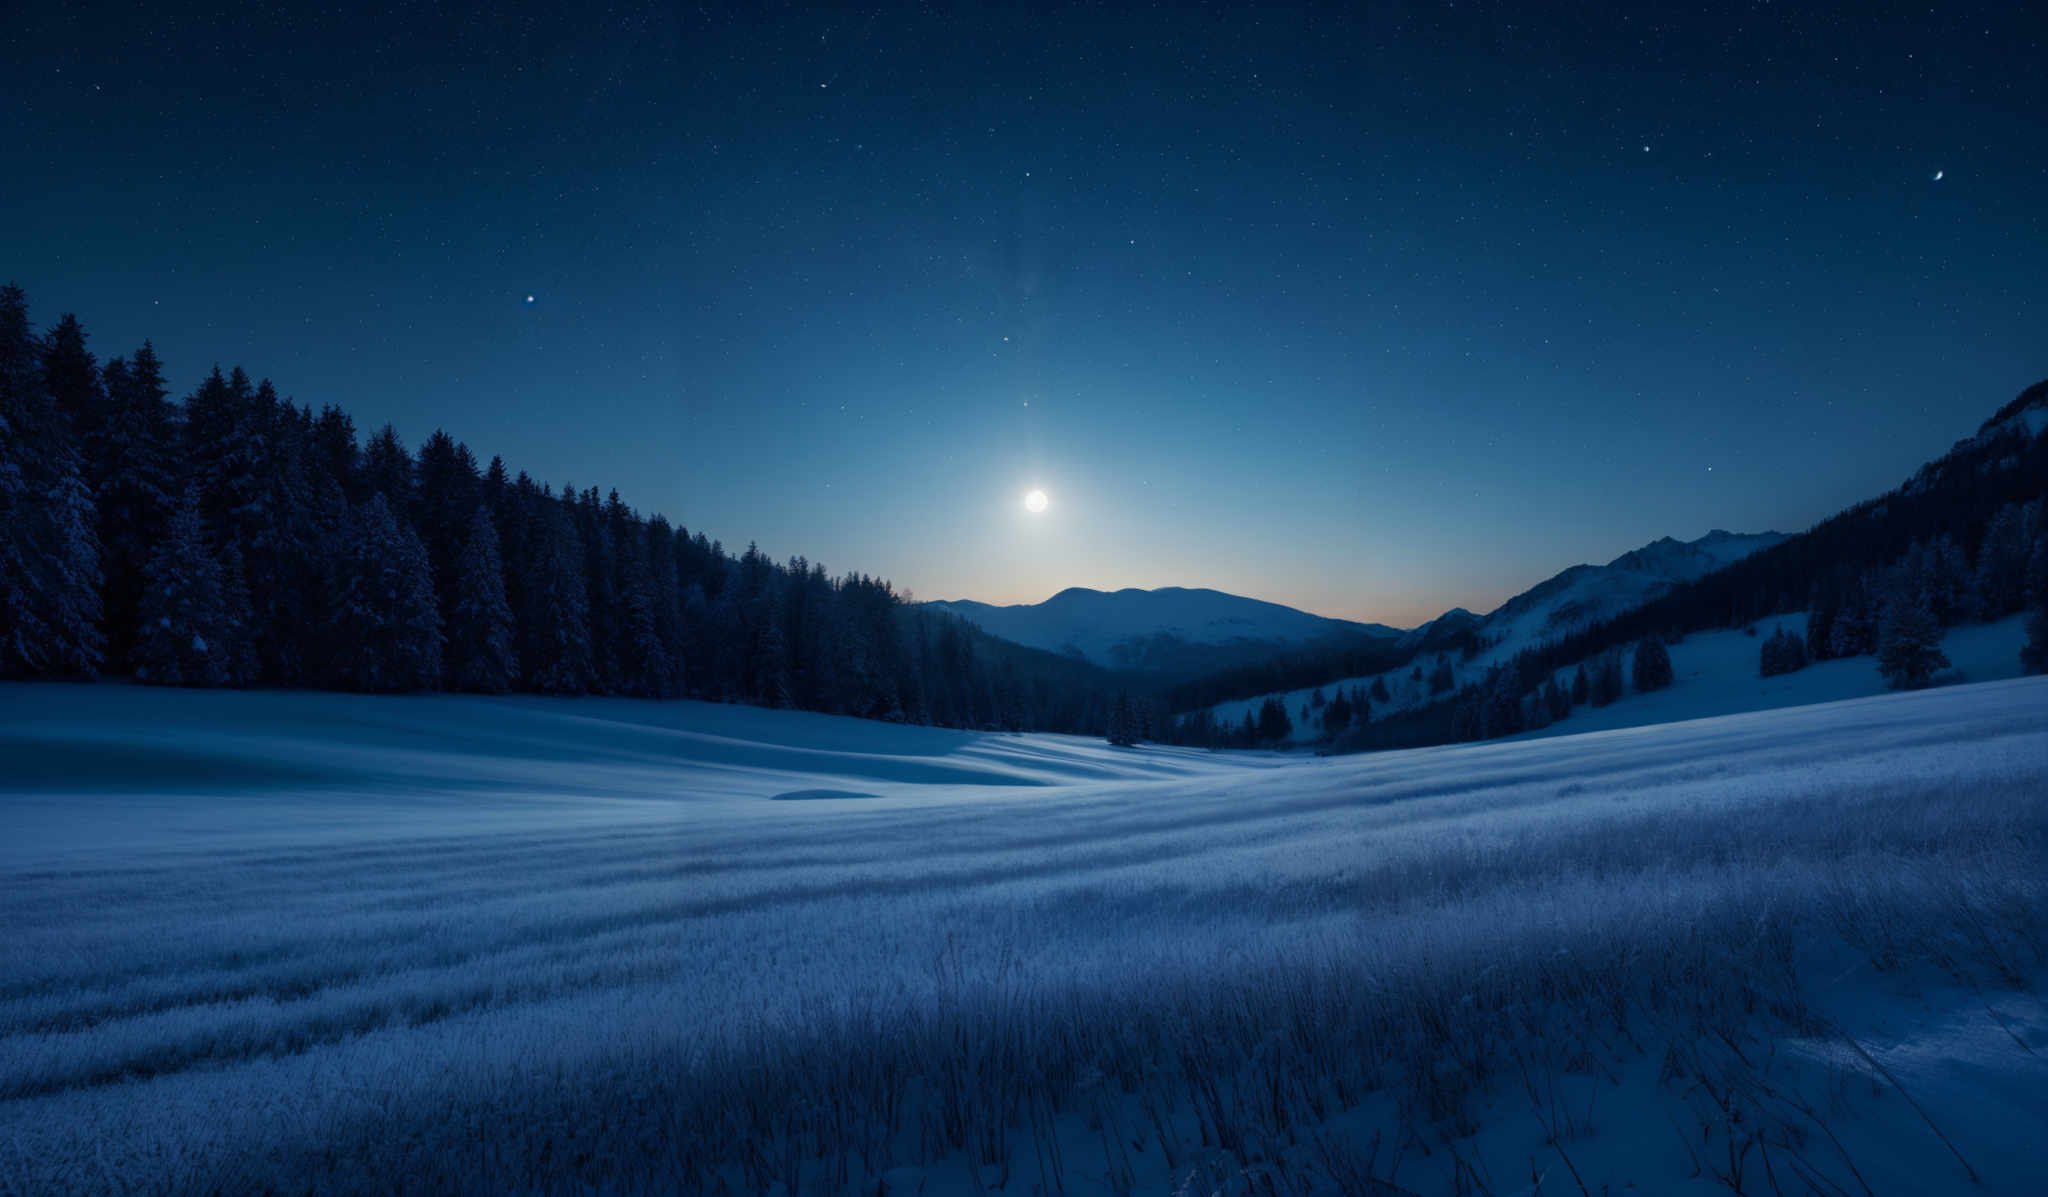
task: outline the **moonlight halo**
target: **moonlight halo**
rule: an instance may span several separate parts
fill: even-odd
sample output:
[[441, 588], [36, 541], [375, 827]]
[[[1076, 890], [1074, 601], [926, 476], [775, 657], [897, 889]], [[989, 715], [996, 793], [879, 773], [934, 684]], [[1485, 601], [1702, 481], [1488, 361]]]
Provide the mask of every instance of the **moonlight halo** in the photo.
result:
[[1044, 489], [1033, 489], [1024, 496], [1023, 503], [1026, 510], [1034, 514], [1045, 512], [1049, 505], [1049, 499]]

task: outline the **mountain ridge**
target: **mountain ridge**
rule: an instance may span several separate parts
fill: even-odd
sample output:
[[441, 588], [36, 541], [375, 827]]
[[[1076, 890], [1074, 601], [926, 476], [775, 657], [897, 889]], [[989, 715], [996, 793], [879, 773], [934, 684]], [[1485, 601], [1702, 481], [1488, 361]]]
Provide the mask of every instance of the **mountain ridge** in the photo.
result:
[[1031, 647], [1071, 656], [1107, 667], [1159, 674], [1185, 674], [1276, 649], [1294, 648], [1321, 640], [1393, 640], [1404, 634], [1401, 629], [1318, 615], [1282, 604], [1204, 587], [1123, 588], [1112, 592], [1074, 585], [1038, 603], [997, 605], [966, 599], [932, 600], [923, 605], [964, 618], [989, 634]]

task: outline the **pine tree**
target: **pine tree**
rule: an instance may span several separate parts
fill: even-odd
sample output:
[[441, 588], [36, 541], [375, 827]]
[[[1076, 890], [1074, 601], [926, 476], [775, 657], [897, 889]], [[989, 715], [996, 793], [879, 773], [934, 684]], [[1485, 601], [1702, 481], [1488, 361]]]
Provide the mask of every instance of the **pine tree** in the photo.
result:
[[2004, 507], [1990, 521], [1980, 545], [1973, 583], [1975, 606], [1980, 617], [1989, 620], [1997, 619], [2024, 608], [2026, 604], [2027, 562], [2033, 536], [2031, 507], [2015, 502]]
[[361, 465], [361, 456], [352, 419], [347, 412], [331, 405], [323, 407], [313, 426], [309, 448], [309, 462], [315, 473], [334, 482], [351, 504], [358, 502], [365, 496]]
[[1347, 729], [1353, 718], [1353, 704], [1345, 691], [1339, 688], [1335, 697], [1327, 702], [1323, 709], [1322, 726], [1325, 735], [1333, 738]]
[[454, 689], [479, 693], [501, 693], [510, 689], [519, 676], [512, 611], [506, 600], [497, 531], [488, 511], [480, 505], [472, 516], [465, 545], [457, 558], [451, 583], [446, 650], [449, 681]]
[[1806, 628], [1806, 657], [1815, 662], [1831, 659], [1833, 655], [1833, 630], [1839, 607], [1839, 589], [1833, 585], [1825, 582], [1816, 582], [1811, 591], [1808, 604], [1808, 618]]
[[361, 471], [364, 494], [382, 494], [394, 519], [410, 519], [416, 499], [414, 462], [392, 424], [387, 423], [373, 435], [363, 450]]
[[140, 623], [134, 649], [135, 676], [146, 684], [215, 687], [232, 684], [236, 678], [233, 657], [226, 633], [228, 618], [220, 568], [208, 547], [196, 491], [188, 490], [174, 511], [161, 541], [145, 568], [139, 612]]
[[1836, 611], [1831, 625], [1828, 659], [1863, 655], [1874, 651], [1877, 641], [1878, 610], [1873, 597], [1875, 586], [1871, 577], [1854, 579], [1848, 586]]
[[627, 588], [624, 605], [622, 657], [620, 664], [625, 692], [636, 696], [655, 698], [672, 697], [675, 692], [675, 670], [669, 658], [667, 647], [658, 632], [654, 604], [646, 582], [635, 582]]
[[1624, 678], [1619, 649], [1609, 649], [1597, 659], [1591, 683], [1590, 696], [1591, 705], [1597, 708], [1605, 707], [1620, 699], [1624, 693]]
[[100, 631], [100, 549], [95, 531], [96, 512], [66, 420], [47, 394], [42, 354], [29, 326], [26, 297], [17, 285], [0, 287], [0, 676], [35, 674], [94, 674], [102, 660], [104, 644]]
[[2027, 605], [2032, 606], [2048, 605], [2048, 497], [2035, 504], [2032, 521], [2033, 542], [2027, 558], [2026, 583]]
[[547, 694], [582, 694], [590, 687], [590, 652], [587, 586], [581, 540], [568, 513], [541, 488], [531, 513], [533, 544], [521, 589], [525, 607], [519, 621], [520, 642], [519, 655], [528, 689]]
[[1384, 704], [1390, 700], [1390, 695], [1383, 676], [1375, 676], [1370, 692], [1370, 697], [1376, 702]]
[[[421, 445], [415, 467], [417, 506], [416, 529], [427, 551], [444, 626], [452, 623], [458, 561], [471, 537], [472, 522], [481, 501], [481, 481], [473, 453], [439, 428]], [[454, 669], [452, 656], [448, 667]]]
[[416, 533], [397, 520], [383, 494], [379, 491], [351, 513], [348, 542], [332, 584], [335, 594], [330, 638], [333, 651], [331, 681], [342, 688], [365, 691], [408, 691], [434, 687], [440, 679], [442, 638], [429, 561]]
[[1261, 703], [1257, 725], [1257, 738], [1267, 742], [1278, 743], [1286, 741], [1292, 734], [1293, 724], [1285, 705], [1278, 697], [1268, 697]]
[[1573, 704], [1570, 698], [1558, 684], [1555, 676], [1551, 675], [1546, 679], [1542, 692], [1542, 700], [1550, 721], [1555, 722], [1569, 716]]
[[1632, 666], [1632, 678], [1634, 689], [1639, 693], [1647, 693], [1669, 687], [1674, 679], [1672, 663], [1667, 650], [1661, 639], [1652, 635], [1639, 641], [1634, 652]]
[[1780, 626], [1760, 647], [1760, 677], [1770, 677], [1784, 675], [1803, 669], [1807, 663], [1806, 645], [1803, 639]]
[[621, 690], [624, 613], [617, 585], [617, 556], [610, 529], [594, 486], [577, 493], [573, 486], [564, 486], [563, 505], [575, 523], [584, 552], [591, 669], [591, 690], [600, 693], [615, 693]]
[[[45, 338], [42, 350], [42, 366], [45, 388], [64, 427], [64, 437], [73, 446], [84, 446], [94, 437], [104, 405], [104, 395], [99, 367], [86, 345], [87, 334], [75, 315], [66, 313]], [[96, 482], [88, 470], [88, 486]]]
[[218, 630], [219, 646], [225, 657], [226, 674], [222, 685], [243, 686], [255, 680], [259, 672], [256, 644], [256, 617], [243, 557], [232, 541], [222, 546], [217, 556], [220, 566], [222, 619]]
[[1881, 618], [1878, 648], [1878, 667], [1891, 689], [1918, 689], [1928, 685], [1935, 671], [1948, 666], [1948, 660], [1940, 649], [1940, 625], [1929, 605], [1928, 595], [1910, 577], [1901, 577], [1895, 583], [1886, 601]]
[[1119, 691], [1114, 700], [1108, 716], [1106, 738], [1111, 745], [1121, 747], [1134, 747], [1138, 741], [1137, 714], [1127, 691]]
[[168, 401], [159, 362], [147, 341], [130, 362], [116, 357], [104, 369], [105, 406], [87, 450], [98, 478], [96, 502], [101, 540], [103, 625], [107, 632], [107, 665], [118, 673], [132, 669], [144, 572], [156, 546], [161, 544], [179, 500], [171, 462], [178, 436], [174, 408]]
[[1497, 666], [1490, 670], [1482, 686], [1482, 696], [1480, 700], [1478, 734], [1480, 738], [1496, 738], [1525, 730], [1520, 681], [1515, 668]]
[[2035, 608], [2026, 625], [2028, 637], [2022, 648], [2020, 659], [2023, 672], [2030, 675], [2048, 673], [2048, 603]]
[[1578, 665], [1571, 687], [1569, 696], [1571, 704], [1575, 707], [1586, 704], [1590, 697], [1590, 681], [1585, 664], [1583, 662]]

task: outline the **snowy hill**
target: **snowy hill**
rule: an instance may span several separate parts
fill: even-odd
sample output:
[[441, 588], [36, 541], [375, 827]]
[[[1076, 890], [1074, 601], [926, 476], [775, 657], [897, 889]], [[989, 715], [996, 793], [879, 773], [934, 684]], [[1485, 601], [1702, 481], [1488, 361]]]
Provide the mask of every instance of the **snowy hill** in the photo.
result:
[[[1430, 689], [1427, 678], [1439, 659], [1452, 662], [1457, 685], [1473, 679], [1493, 663], [1508, 660], [1525, 648], [1556, 640], [1641, 606], [1683, 584], [1706, 575], [1785, 540], [1781, 533], [1736, 534], [1717, 529], [1689, 543], [1666, 537], [1619, 556], [1604, 566], [1574, 565], [1514, 597], [1482, 618], [1459, 607], [1401, 636], [1398, 645], [1428, 663], [1410, 662], [1384, 672], [1286, 692], [1281, 695], [1296, 723], [1295, 741], [1317, 739], [1317, 729], [1303, 725], [1301, 710], [1318, 688], [1330, 695], [1337, 689], [1370, 688], [1377, 679], [1388, 689], [1390, 701], [1376, 706], [1381, 713], [1415, 708], [1443, 696]], [[1256, 711], [1268, 694], [1217, 704], [1213, 709], [1219, 722], [1238, 723], [1247, 710]], [[1459, 649], [1472, 637], [1486, 645], [1476, 657], [1466, 657]]]
[[925, 605], [966, 618], [992, 635], [1027, 646], [1077, 657], [1101, 666], [1154, 673], [1188, 673], [1222, 666], [1240, 659], [1326, 639], [1391, 638], [1402, 635], [1398, 629], [1319, 616], [1279, 604], [1202, 588], [1125, 589], [1109, 593], [1075, 586], [1040, 603], [998, 606], [967, 600], [937, 601]]
[[[1526, 736], [1566, 735], [1872, 696], [1888, 691], [1871, 655], [1815, 663], [1794, 674], [1768, 678], [1758, 676], [1761, 640], [1781, 627], [1803, 637], [1806, 614], [1796, 612], [1758, 622], [1755, 637], [1738, 628], [1694, 633], [1669, 648], [1675, 680], [1669, 689], [1642, 696], [1630, 690], [1620, 701], [1604, 708], [1578, 707], [1568, 719]], [[1498, 644], [1465, 661], [1450, 654], [1420, 662], [1420, 678], [1412, 666], [1280, 694], [1294, 725], [1289, 742], [1307, 745], [1321, 738], [1311, 700], [1319, 688], [1326, 698], [1340, 690], [1369, 692], [1376, 682], [1387, 690], [1388, 701], [1372, 701], [1373, 719], [1426, 706], [1447, 696], [1432, 691], [1427, 678], [1440, 662], [1450, 667], [1456, 687], [1481, 679], [1491, 666], [1511, 660], [1517, 648]], [[1989, 624], [1968, 624], [1949, 629], [1941, 644], [1955, 678], [1972, 682], [2019, 677], [2019, 651], [2026, 638], [2025, 616], [2014, 616]], [[1263, 696], [1220, 704], [1214, 708], [1218, 722], [1232, 726], [1258, 710]], [[1577, 662], [1554, 671], [1559, 683], [1569, 689]], [[1623, 651], [1624, 672], [1631, 658]]]
[[1717, 529], [1690, 543], [1666, 537], [1620, 556], [1604, 566], [1578, 565], [1567, 569], [1511, 599], [1477, 623], [1479, 635], [1514, 652], [1557, 639], [1637, 608], [1684, 582], [1692, 581], [1785, 540], [1783, 533], [1734, 534]]
[[663, 1192], [696, 1186], [734, 1192], [1120, 1195], [1268, 1192], [1238, 1179], [1257, 1167], [1276, 1193], [1727, 1194], [1701, 1160], [1770, 1163], [1819, 1192], [2041, 1194], [2048, 1123], [2042, 850], [2048, 815], [2048, 679], [2025, 679], [1588, 735], [1332, 758], [1109, 746], [1072, 737], [978, 734], [695, 702], [172, 691], [125, 686], [0, 684], [0, 1166], [20, 1192], [348, 1192], [381, 1175], [423, 1192]]

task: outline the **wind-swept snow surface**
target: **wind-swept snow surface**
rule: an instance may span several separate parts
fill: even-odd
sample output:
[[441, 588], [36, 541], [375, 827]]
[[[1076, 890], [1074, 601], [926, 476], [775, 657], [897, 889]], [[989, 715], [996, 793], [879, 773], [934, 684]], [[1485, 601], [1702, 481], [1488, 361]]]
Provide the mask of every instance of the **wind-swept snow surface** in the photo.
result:
[[23, 1191], [566, 1190], [766, 1193], [1626, 1193], [2040, 1193], [2047, 1136], [2048, 680], [2033, 678], [1571, 737], [1328, 759], [1117, 749], [1070, 738], [982, 736], [699, 704], [155, 692], [121, 687], [0, 687], [0, 1172], [0, 1185]]

